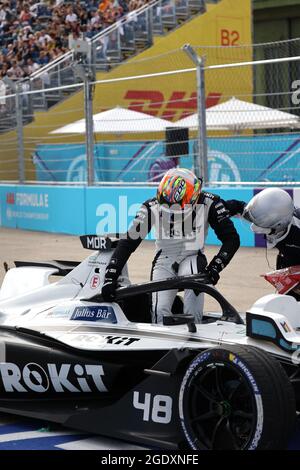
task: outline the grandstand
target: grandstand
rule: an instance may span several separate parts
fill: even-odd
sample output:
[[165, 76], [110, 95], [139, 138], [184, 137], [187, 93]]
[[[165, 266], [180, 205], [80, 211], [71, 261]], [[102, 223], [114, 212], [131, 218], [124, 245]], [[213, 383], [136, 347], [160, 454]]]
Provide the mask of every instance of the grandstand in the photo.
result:
[[27, 2], [11, 0], [0, 3], [0, 43], [2, 47], [0, 57], [0, 114], [1, 120], [0, 131], [5, 131], [14, 126], [13, 112], [14, 104], [9, 99], [5, 101], [5, 95], [9, 94], [12, 89], [10, 80], [19, 84], [22, 91], [26, 91], [43, 88], [46, 92], [35, 95], [26, 101], [23, 116], [23, 123], [32, 121], [35, 110], [46, 110], [63, 99], [75, 90], [46, 91], [51, 88], [71, 84], [78, 80], [72, 68], [74, 61], [74, 51], [69, 50], [69, 38], [84, 38], [94, 42], [96, 69], [107, 71], [152, 45], [154, 36], [166, 34], [194, 16], [206, 12], [206, 3], [217, 3], [217, 0], [156, 0], [152, 1], [138, 0], [78, 0], [66, 3], [57, 0], [54, 2], [45, 0], [41, 2], [33, 0]]
[[70, 33], [76, 37], [83, 35], [90, 39], [110, 26], [129, 13], [146, 4], [146, 0], [80, 0], [65, 3], [59, 0], [54, 2], [48, 1], [29, 0], [28, 2], [10, 0], [0, 3], [0, 44], [2, 49], [1, 54], [1, 71], [2, 77], [8, 75], [11, 79], [16, 80], [29, 76], [41, 67], [48, 64], [68, 50], [68, 40]]

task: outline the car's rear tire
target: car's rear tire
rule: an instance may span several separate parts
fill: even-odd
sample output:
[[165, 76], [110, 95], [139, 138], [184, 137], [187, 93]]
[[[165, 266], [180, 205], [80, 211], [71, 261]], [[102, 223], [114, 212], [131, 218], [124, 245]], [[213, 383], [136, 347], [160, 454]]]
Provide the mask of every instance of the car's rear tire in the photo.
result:
[[296, 410], [294, 392], [287, 375], [280, 363], [268, 354], [260, 350], [249, 346], [225, 345], [204, 351], [194, 358], [188, 367], [182, 381], [179, 397], [179, 413], [182, 426], [188, 446], [195, 450], [218, 449], [281, 449], [286, 448], [295, 424]]

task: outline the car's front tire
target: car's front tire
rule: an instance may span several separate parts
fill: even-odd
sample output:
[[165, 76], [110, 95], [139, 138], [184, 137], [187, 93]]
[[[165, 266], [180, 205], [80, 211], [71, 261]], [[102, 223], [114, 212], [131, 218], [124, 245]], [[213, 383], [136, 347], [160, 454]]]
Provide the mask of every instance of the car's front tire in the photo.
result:
[[194, 450], [217, 449], [281, 449], [286, 447], [295, 423], [296, 411], [294, 391], [284, 370], [280, 364], [268, 354], [253, 347], [230, 345], [226, 345], [204, 351], [195, 357], [188, 367], [182, 381], [179, 397], [179, 413], [182, 426], [188, 446]]

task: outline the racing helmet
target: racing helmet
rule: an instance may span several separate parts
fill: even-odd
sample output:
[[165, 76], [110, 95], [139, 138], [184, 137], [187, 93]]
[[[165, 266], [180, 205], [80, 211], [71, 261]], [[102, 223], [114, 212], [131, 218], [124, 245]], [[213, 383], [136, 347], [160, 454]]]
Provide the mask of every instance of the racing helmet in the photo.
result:
[[197, 177], [192, 171], [180, 168], [174, 168], [167, 171], [159, 184], [157, 192], [157, 200], [160, 205], [169, 211], [174, 213], [189, 210], [191, 210], [197, 201], [201, 191], [202, 184], [202, 180]]
[[[263, 190], [254, 196], [246, 206], [243, 213], [243, 217], [254, 224], [253, 231], [258, 232], [257, 228], [269, 229], [269, 233], [278, 233], [286, 229], [290, 224], [292, 220], [294, 211], [294, 206], [292, 198], [285, 190], [278, 188], [269, 188]], [[263, 229], [262, 233], [267, 233], [267, 231]]]

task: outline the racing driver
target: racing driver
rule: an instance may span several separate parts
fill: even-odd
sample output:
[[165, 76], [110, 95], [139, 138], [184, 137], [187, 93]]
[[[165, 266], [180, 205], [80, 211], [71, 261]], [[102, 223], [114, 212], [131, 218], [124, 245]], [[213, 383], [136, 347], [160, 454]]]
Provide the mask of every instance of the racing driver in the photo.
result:
[[292, 198], [285, 190], [278, 188], [267, 188], [255, 195], [248, 203], [238, 200], [229, 200], [224, 203], [232, 216], [239, 215], [251, 222], [251, 231], [265, 235], [267, 249], [277, 248], [279, 252], [277, 256], [276, 268], [280, 269], [296, 265], [300, 265], [300, 209], [295, 207]]
[[[219, 279], [219, 274], [230, 261], [239, 247], [240, 242], [238, 234], [230, 218], [230, 214], [219, 196], [201, 191], [202, 181], [193, 172], [186, 169], [175, 168], [167, 171], [159, 184], [156, 197], [143, 203], [125, 237], [120, 240], [106, 269], [104, 283], [102, 289], [102, 296], [105, 301], [113, 301], [118, 284], [117, 280], [127, 260], [154, 226], [156, 235], [156, 254], [152, 263], [151, 280], [161, 280], [173, 277], [200, 273], [205, 271], [211, 284], [215, 285]], [[164, 315], [171, 315], [172, 304], [177, 294], [176, 290], [155, 292], [152, 296], [152, 322], [161, 323]], [[203, 309], [203, 294], [198, 295], [192, 290], [186, 289], [184, 296], [184, 313], [194, 315], [196, 323], [201, 323]], [[218, 253], [208, 265], [204, 252], [204, 243], [210, 225], [222, 244]]]

